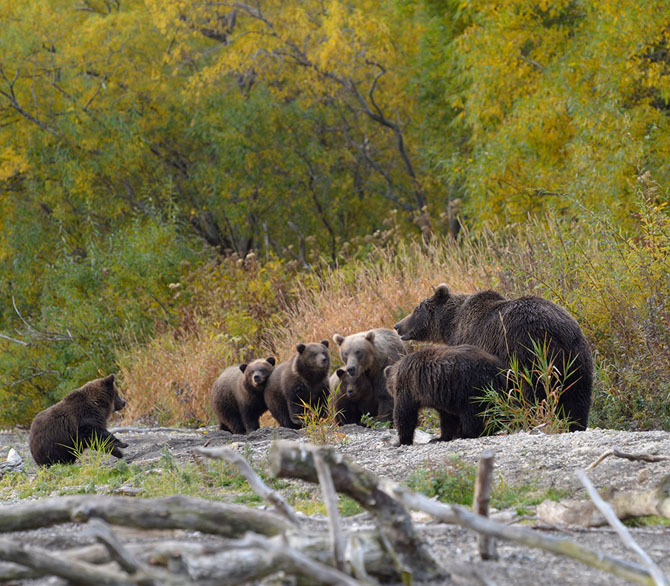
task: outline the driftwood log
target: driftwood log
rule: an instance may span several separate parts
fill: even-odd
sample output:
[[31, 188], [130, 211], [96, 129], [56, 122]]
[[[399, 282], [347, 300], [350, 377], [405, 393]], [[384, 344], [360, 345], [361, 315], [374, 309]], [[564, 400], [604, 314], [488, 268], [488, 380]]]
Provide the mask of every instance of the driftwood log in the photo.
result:
[[397, 554], [399, 569], [402, 574], [409, 573], [417, 579], [425, 580], [434, 579], [446, 575], [446, 571], [438, 565], [416, 534], [409, 514], [403, 505], [391, 496], [381, 490], [378, 477], [355, 464], [331, 447], [319, 447], [283, 440], [279, 440], [272, 443], [269, 454], [270, 469], [273, 475], [280, 478], [297, 478], [314, 483], [318, 483], [318, 476], [314, 455], [317, 454], [330, 469], [332, 480], [336, 490], [354, 499], [371, 514], [382, 535], [388, 539], [391, 550]]
[[[670, 519], [670, 474], [661, 480], [652, 490], [644, 491], [625, 491], [607, 490], [602, 492], [601, 496], [612, 508], [617, 517], [622, 520], [645, 516], [658, 516]], [[576, 525], [590, 527], [602, 526], [607, 524], [605, 517], [598, 509], [593, 501], [567, 499], [557, 502], [547, 500], [538, 505], [536, 512], [539, 519], [551, 524]]]
[[[443, 504], [365, 471], [331, 448], [281, 441], [272, 443], [269, 463], [274, 474], [321, 484], [331, 515], [336, 513], [336, 490], [352, 497], [370, 512], [377, 529], [346, 531], [334, 520], [326, 524], [312, 520], [313, 530], [305, 530], [306, 518], [298, 518], [289, 506], [281, 515], [252, 508], [183, 497], [140, 500], [121, 497], [75, 496], [0, 507], [0, 532], [21, 531], [60, 523], [91, 521], [87, 532], [100, 543], [57, 553], [0, 537], [0, 581], [52, 575], [76, 584], [164, 584], [233, 585], [257, 580], [280, 571], [304, 577], [308, 582], [352, 586], [360, 582], [407, 582], [411, 579], [444, 584], [450, 575], [436, 563], [416, 532], [407, 509], [422, 510], [442, 522], [458, 524], [488, 537], [512, 541], [575, 559], [638, 584], [665, 585], [668, 579], [638, 550], [646, 568], [596, 551], [568, 539], [547, 536], [527, 528], [507, 526], [457, 506]], [[203, 544], [185, 538], [160, 542], [149, 530], [141, 543], [123, 544], [106, 523], [151, 530], [182, 529], [202, 532]], [[285, 507], [242, 459], [226, 454], [247, 476], [254, 489], [280, 510]], [[470, 567], [468, 577], [486, 585], [486, 577]], [[479, 490], [483, 511], [486, 498], [486, 484], [483, 478]], [[464, 575], [456, 562], [449, 567], [454, 575]], [[216, 451], [201, 451], [209, 457], [220, 457]]]

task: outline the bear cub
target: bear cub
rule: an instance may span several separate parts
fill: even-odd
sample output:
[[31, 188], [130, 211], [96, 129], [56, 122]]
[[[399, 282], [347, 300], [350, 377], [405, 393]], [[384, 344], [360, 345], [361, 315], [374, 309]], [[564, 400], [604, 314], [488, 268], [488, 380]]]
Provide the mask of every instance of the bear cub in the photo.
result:
[[[590, 347], [578, 323], [566, 310], [551, 301], [535, 296], [527, 296], [509, 300], [492, 290], [471, 294], [452, 294], [444, 283], [436, 287], [432, 296], [422, 301], [411, 313], [394, 326], [403, 340], [425, 341], [452, 345], [469, 344], [479, 347], [502, 360], [508, 367], [515, 358], [520, 368], [537, 373], [537, 357], [532, 344], [545, 345], [548, 358], [553, 358], [562, 379], [564, 390], [558, 401], [558, 407], [568, 422], [570, 431], [584, 430], [587, 426], [591, 402], [593, 375], [593, 362]], [[532, 386], [522, 389], [526, 399], [539, 401], [545, 398], [543, 386], [536, 376]]]
[[407, 353], [406, 345], [395, 331], [387, 328], [378, 328], [367, 331], [360, 332], [344, 337], [339, 334], [334, 334], [333, 339], [339, 347], [339, 352], [347, 375], [354, 380], [365, 374], [371, 383], [377, 404], [376, 413], [381, 420], [390, 421], [392, 417], [393, 401], [387, 389], [384, 374], [384, 368], [394, 362]]
[[376, 418], [378, 411], [378, 401], [376, 400], [372, 383], [368, 375], [364, 373], [356, 378], [351, 377], [344, 369], [339, 368], [330, 377], [330, 386], [333, 397], [331, 404], [331, 411], [339, 425], [350, 424], [361, 424], [362, 416], [366, 414]]
[[500, 392], [505, 386], [504, 366], [499, 359], [475, 346], [461, 345], [452, 347], [444, 346], [428, 347], [408, 355], [385, 369], [388, 388], [394, 398], [394, 421], [399, 440], [398, 445], [411, 445], [418, 422], [419, 409], [432, 408], [438, 410], [441, 434], [435, 441], [448, 441], [458, 437], [469, 438], [478, 437], [484, 432], [485, 424], [483, 414], [487, 406], [478, 400], [483, 396], [484, 387], [491, 386]]
[[106, 441], [112, 449], [111, 454], [119, 459], [124, 456], [120, 449], [128, 446], [107, 430], [107, 421], [113, 413], [125, 407], [126, 403], [119, 395], [114, 382], [114, 374], [104, 378], [96, 379], [71, 392], [59, 402], [37, 414], [30, 427], [29, 447], [33, 458], [37, 464], [47, 466], [58, 463], [73, 463], [77, 460], [78, 452], [82, 447], [89, 447], [96, 437], [98, 441]]
[[257, 359], [248, 364], [243, 364], [226, 368], [214, 382], [210, 392], [210, 398], [211, 406], [218, 420], [220, 429], [237, 434], [246, 434], [259, 428], [259, 418], [267, 409], [264, 397], [265, 386], [275, 366], [275, 357], [265, 359]]
[[272, 415], [276, 419], [280, 426], [296, 429], [302, 427], [301, 417], [304, 413], [303, 402], [313, 407], [326, 405], [329, 389], [328, 373], [330, 366], [330, 357], [329, 344], [326, 339], [319, 343], [297, 344], [296, 353], [288, 360], [278, 364], [271, 374], [266, 386], [264, 395], [266, 404]]

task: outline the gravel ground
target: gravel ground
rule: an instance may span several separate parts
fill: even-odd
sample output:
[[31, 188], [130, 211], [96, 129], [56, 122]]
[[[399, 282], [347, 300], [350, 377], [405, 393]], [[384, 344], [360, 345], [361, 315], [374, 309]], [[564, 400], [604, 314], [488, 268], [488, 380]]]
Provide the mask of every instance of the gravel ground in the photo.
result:
[[[430, 434], [419, 433], [414, 446], [395, 447], [396, 436], [393, 430], [371, 430], [355, 426], [344, 426], [345, 439], [337, 448], [360, 465], [379, 475], [403, 482], [414, 470], [431, 466], [439, 466], [453, 456], [476, 465], [482, 450], [495, 449], [495, 476], [509, 486], [531, 484], [539, 490], [558, 488], [570, 491], [577, 498], [584, 497], [584, 491], [575, 474], [576, 470], [586, 467], [607, 450], [617, 448], [624, 452], [670, 455], [670, 433], [661, 431], [633, 432], [593, 429], [578, 433], [555, 435], [521, 433], [510, 435], [429, 444]], [[483, 562], [478, 559], [476, 539], [472, 532], [460, 528], [433, 525], [419, 515], [415, 515], [421, 531], [437, 559], [454, 573], [455, 583], [474, 583], [459, 579], [460, 568], [475, 568], [485, 578], [501, 585], [534, 586], [540, 578], [545, 584], [608, 585], [625, 583], [597, 570], [538, 550], [506, 543], [498, 544], [499, 560]], [[128, 462], [147, 463], [159, 459], [166, 446], [178, 462], [191, 461], [190, 449], [208, 443], [209, 447], [232, 445], [259, 464], [266, 462], [268, 448], [273, 439], [294, 439], [303, 441], [302, 432], [275, 428], [263, 428], [245, 437], [210, 428], [205, 430], [119, 430], [116, 434], [130, 445], [125, 451]], [[644, 463], [609, 457], [587, 473], [597, 489], [609, 487], [621, 490], [651, 489], [658, 480], [670, 472], [670, 462]], [[544, 534], [569, 537], [584, 545], [637, 563], [636, 555], [626, 549], [610, 528], [589, 529], [545, 527], [536, 529]], [[630, 529], [634, 538], [670, 576], [670, 525]], [[15, 534], [13, 539], [52, 547], [88, 542], [78, 536], [76, 525]], [[0, 459], [4, 459], [11, 446], [25, 457], [28, 453], [26, 431], [0, 431]], [[344, 520], [350, 527], [368, 523], [365, 514]], [[512, 511], [499, 513], [500, 518], [513, 517]], [[28, 472], [35, 470], [28, 456]]]

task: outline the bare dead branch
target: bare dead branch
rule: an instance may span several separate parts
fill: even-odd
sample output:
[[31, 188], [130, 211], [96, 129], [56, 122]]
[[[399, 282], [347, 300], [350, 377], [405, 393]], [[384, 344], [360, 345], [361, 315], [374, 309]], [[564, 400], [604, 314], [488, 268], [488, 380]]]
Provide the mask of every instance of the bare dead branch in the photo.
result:
[[314, 453], [314, 462], [324, 502], [326, 506], [329, 526], [329, 530], [335, 566], [338, 570], [343, 571], [345, 566], [344, 557], [344, 540], [338, 506], [338, 502], [330, 470], [318, 453]]
[[109, 553], [111, 558], [118, 563], [121, 568], [129, 574], [134, 574], [140, 570], [146, 570], [145, 565], [133, 555], [126, 550], [119, 541], [109, 525], [100, 519], [91, 519], [88, 523], [84, 531], [84, 535], [90, 535], [103, 544]]
[[602, 499], [591, 482], [583, 470], [578, 470], [577, 475], [579, 479], [585, 487], [590, 497], [600, 511], [605, 517], [610, 525], [614, 528], [624, 544], [638, 555], [649, 572], [653, 579], [656, 586], [667, 586], [667, 580], [663, 573], [646, 552], [635, 542], [627, 529], [617, 517], [611, 506]]
[[278, 477], [298, 478], [314, 483], [319, 482], [314, 462], [314, 454], [317, 453], [329, 467], [334, 485], [338, 491], [346, 494], [361, 504], [373, 517], [382, 534], [388, 541], [401, 563], [402, 567], [409, 569], [417, 579], [429, 579], [446, 576], [446, 571], [438, 565], [416, 534], [407, 510], [393, 497], [381, 490], [380, 481], [376, 476], [353, 463], [333, 448], [326, 446], [319, 447], [283, 440], [273, 441], [268, 457], [272, 473]]
[[595, 461], [585, 468], [586, 471], [593, 469], [605, 459], [610, 456], [614, 456], [632, 461], [638, 461], [653, 462], [666, 461], [670, 460], [670, 456], [666, 456], [649, 454], [632, 454], [623, 452], [616, 448], [614, 448], [605, 452], [595, 460]]
[[0, 507], [0, 533], [33, 529], [71, 521], [84, 522], [91, 518], [99, 518], [113, 524], [148, 529], [188, 529], [226, 537], [238, 537], [249, 531], [269, 536], [278, 534], [292, 527], [285, 519], [273, 513], [233, 504], [227, 504], [181, 496], [150, 499], [138, 499], [131, 497], [113, 496], [79, 495], [15, 504]]
[[222, 448], [197, 448], [193, 451], [209, 458], [223, 460], [233, 464], [247, 481], [254, 492], [277, 509], [278, 512], [288, 519], [291, 523], [297, 527], [301, 525], [300, 519], [297, 516], [295, 511], [278, 492], [269, 488], [261, 479], [244, 457], [231, 448], [224, 447]]

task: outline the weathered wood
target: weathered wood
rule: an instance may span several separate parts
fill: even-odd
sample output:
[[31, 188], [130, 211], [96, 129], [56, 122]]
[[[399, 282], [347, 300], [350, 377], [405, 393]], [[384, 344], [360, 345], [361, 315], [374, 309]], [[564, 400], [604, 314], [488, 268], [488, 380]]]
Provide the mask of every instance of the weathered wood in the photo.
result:
[[585, 468], [586, 471], [593, 469], [605, 459], [608, 457], [613, 456], [634, 461], [657, 462], [670, 460], [670, 456], [666, 456], [649, 454], [632, 454], [623, 452], [616, 448], [614, 448], [605, 452], [595, 460], [595, 461]]
[[629, 532], [617, 517], [611, 506], [602, 499], [591, 482], [583, 470], [578, 470], [577, 475], [597, 507], [617, 533], [625, 545], [637, 554], [640, 558], [652, 577], [656, 586], [667, 586], [667, 581], [663, 573], [644, 550], [635, 542]]
[[379, 480], [376, 476], [353, 463], [333, 448], [326, 446], [314, 446], [283, 440], [277, 440], [272, 443], [269, 453], [270, 470], [276, 477], [287, 478], [297, 478], [314, 483], [319, 482], [313, 456], [316, 452], [329, 467], [336, 490], [349, 496], [370, 512], [380, 530], [387, 539], [401, 564], [400, 572], [409, 571], [417, 579], [423, 580], [446, 576], [448, 572], [439, 566], [416, 534], [407, 510], [395, 499], [380, 489]]
[[[613, 509], [617, 517], [622, 520], [646, 516], [658, 516], [670, 518], [670, 474], [661, 480], [652, 490], [640, 491], [625, 491], [611, 490], [603, 491], [601, 496]], [[557, 502], [547, 500], [538, 505], [536, 514], [540, 520], [553, 524], [579, 525], [589, 527], [596, 527], [606, 525], [607, 521], [593, 501], [580, 501], [572, 499], [567, 499]]]
[[136, 557], [129, 552], [119, 541], [109, 525], [100, 519], [91, 519], [84, 530], [83, 534], [92, 536], [105, 546], [112, 559], [118, 563], [122, 570], [129, 574], [133, 574], [140, 570], [146, 570], [145, 565]]
[[314, 459], [315, 465], [322, 492], [322, 496], [327, 510], [327, 515], [329, 526], [329, 534], [331, 540], [334, 564], [338, 570], [343, 571], [345, 566], [344, 559], [344, 538], [342, 533], [341, 522], [338, 507], [338, 501], [329, 467], [325, 463], [318, 453], [314, 453]]
[[[493, 470], [494, 458], [494, 450], [485, 450], [480, 457], [473, 499], [473, 512], [488, 518], [489, 512], [490, 497], [491, 487], [491, 478]], [[478, 534], [478, 549], [481, 558], [485, 560], [497, 558], [495, 540], [484, 534]]]
[[175, 576], [163, 571], [153, 571], [149, 574], [143, 571], [136, 572], [130, 575], [120, 571], [101, 567], [71, 559], [64, 558], [45, 549], [23, 544], [17, 544], [7, 539], [0, 539], [0, 560], [9, 561], [35, 570], [38, 575], [52, 575], [61, 577], [75, 584], [111, 586], [126, 585], [157, 586], [161, 584], [177, 586], [195, 584], [183, 576]]
[[63, 497], [9, 505], [0, 507], [0, 533], [33, 529], [74, 521], [83, 522], [93, 518], [99, 518], [111, 524], [148, 529], [187, 529], [227, 537], [238, 537], [249, 531], [268, 536], [276, 535], [289, 529], [293, 526], [277, 514], [240, 505], [226, 504], [181, 496], [151, 499], [137, 499], [131, 497], [83, 495]]
[[233, 449], [226, 447], [221, 448], [195, 448], [194, 452], [209, 458], [224, 460], [234, 465], [247, 481], [254, 492], [276, 508], [276, 510], [296, 526], [300, 526], [300, 520], [297, 516], [294, 510], [278, 492], [269, 488], [256, 473], [246, 459]]
[[649, 573], [645, 568], [597, 551], [568, 539], [543, 535], [525, 528], [508, 526], [475, 514], [457, 505], [449, 505], [437, 502], [425, 496], [411, 491], [392, 481], [382, 480], [380, 485], [384, 491], [396, 498], [410, 509], [419, 510], [447, 523], [456, 524], [499, 539], [503, 539], [571, 558], [637, 584], [652, 586], [654, 582]]

